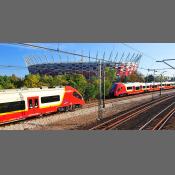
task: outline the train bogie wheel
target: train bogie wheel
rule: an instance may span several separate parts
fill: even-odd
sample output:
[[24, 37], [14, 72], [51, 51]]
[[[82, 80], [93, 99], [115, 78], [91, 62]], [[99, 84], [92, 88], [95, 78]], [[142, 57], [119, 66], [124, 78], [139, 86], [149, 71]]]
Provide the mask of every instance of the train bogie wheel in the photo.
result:
[[75, 111], [76, 106], [74, 105], [71, 106], [71, 111]]
[[69, 107], [67, 105], [65, 108], [65, 112], [68, 112], [69, 111]]

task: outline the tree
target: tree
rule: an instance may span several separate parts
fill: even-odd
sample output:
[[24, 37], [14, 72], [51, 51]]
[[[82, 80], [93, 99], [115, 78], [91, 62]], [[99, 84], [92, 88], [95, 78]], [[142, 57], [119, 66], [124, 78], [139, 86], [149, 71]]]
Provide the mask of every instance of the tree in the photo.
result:
[[53, 87], [56, 86], [54, 82], [54, 77], [49, 75], [44, 75], [40, 77], [40, 82], [41, 86]]
[[87, 84], [87, 80], [86, 79], [83, 75], [79, 74], [74, 74], [76, 75], [65, 75], [65, 78], [68, 84], [66, 85], [69, 85], [75, 88], [82, 94], [84, 94]]
[[116, 82], [116, 73], [115, 69], [112, 69], [108, 67], [105, 69], [105, 96], [108, 96], [109, 94], [109, 92], [111, 88], [113, 83]]
[[11, 89], [15, 88], [15, 86], [11, 81], [10, 77], [8, 76], [0, 76], [0, 84], [3, 89]]
[[55, 86], [61, 86], [59, 85], [64, 86], [68, 84], [68, 80], [67, 82], [65, 75], [58, 75], [54, 77], [54, 82]]
[[136, 72], [134, 73], [133, 73], [127, 77], [127, 82], [144, 82], [144, 76], [140, 73]]
[[154, 80], [154, 76], [153, 75], [149, 75], [145, 77], [145, 81], [148, 82], [153, 82]]
[[22, 79], [13, 74], [10, 78], [11, 83], [16, 87], [14, 88], [19, 88], [23, 86], [23, 82]]
[[38, 74], [34, 75], [32, 74], [28, 74], [30, 75], [26, 75], [24, 81], [24, 86], [28, 87], [29, 88], [34, 88], [42, 86], [42, 83], [40, 81], [40, 75]]
[[94, 99], [98, 97], [99, 91], [99, 79], [96, 77], [92, 77], [88, 82], [85, 90], [84, 95], [85, 100]]

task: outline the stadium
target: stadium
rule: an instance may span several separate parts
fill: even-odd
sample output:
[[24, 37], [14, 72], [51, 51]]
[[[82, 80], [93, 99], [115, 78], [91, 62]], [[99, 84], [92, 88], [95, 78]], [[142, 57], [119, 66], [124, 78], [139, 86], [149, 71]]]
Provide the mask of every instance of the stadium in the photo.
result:
[[[87, 79], [89, 79], [93, 76], [98, 76], [99, 63], [95, 61], [87, 60], [80, 58], [77, 62], [77, 59], [71, 59], [66, 61], [62, 61], [62, 63], [60, 60], [56, 61], [53, 57], [31, 56], [29, 56], [25, 58], [25, 62], [28, 69], [29, 73], [33, 74], [48, 75], [53, 75], [51, 76], [57, 75], [76, 74], [80, 74], [84, 75]], [[101, 68], [107, 67], [112, 68], [116, 70], [116, 76], [119, 77], [127, 76], [131, 74], [137, 70], [139, 62], [142, 56], [140, 53], [133, 58], [131, 59], [126, 58], [115, 62], [111, 60], [110, 60], [106, 62], [105, 61]]]

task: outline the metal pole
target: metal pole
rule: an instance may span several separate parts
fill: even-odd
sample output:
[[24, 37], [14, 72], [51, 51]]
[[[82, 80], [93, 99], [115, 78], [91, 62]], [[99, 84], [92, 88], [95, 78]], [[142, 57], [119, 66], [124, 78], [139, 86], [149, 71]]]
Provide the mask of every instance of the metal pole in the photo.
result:
[[102, 81], [101, 83], [102, 78], [102, 74], [100, 73], [102, 73], [101, 68], [101, 60], [99, 60], [99, 99], [98, 112], [98, 116], [97, 120], [101, 120], [102, 118], [102, 83], [101, 85]]
[[106, 67], [103, 59], [103, 108], [105, 108], [105, 67]]
[[89, 81], [90, 79], [91, 74], [90, 67], [90, 61], [91, 63], [90, 58], [90, 50], [89, 53]]
[[160, 93], [160, 97], [162, 94], [162, 83], [163, 73], [167, 72], [165, 71], [161, 73], [161, 84]]
[[153, 95], [154, 91], [155, 81], [155, 69], [152, 71], [154, 71], [153, 78], [154, 78], [153, 82], [153, 86], [152, 97], [152, 101], [154, 99]]
[[162, 73], [161, 75], [161, 82], [160, 86], [161, 84], [160, 89], [160, 97], [162, 94]]

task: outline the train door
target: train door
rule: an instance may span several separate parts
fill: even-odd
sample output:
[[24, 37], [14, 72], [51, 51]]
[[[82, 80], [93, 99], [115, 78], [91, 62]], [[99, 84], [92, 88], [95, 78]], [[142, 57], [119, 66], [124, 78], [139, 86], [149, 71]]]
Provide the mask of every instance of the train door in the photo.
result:
[[29, 115], [35, 115], [39, 114], [39, 97], [28, 97], [28, 109]]

